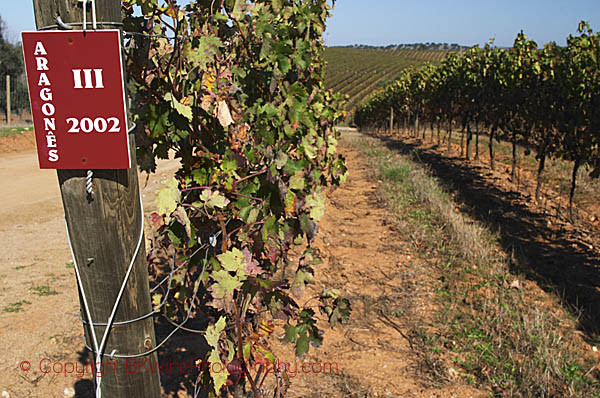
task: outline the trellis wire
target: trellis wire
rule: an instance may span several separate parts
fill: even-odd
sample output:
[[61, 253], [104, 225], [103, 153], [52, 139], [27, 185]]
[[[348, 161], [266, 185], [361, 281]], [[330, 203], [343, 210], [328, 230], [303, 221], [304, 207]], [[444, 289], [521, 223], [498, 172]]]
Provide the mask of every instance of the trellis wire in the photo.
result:
[[[67, 23], [63, 22], [59, 15], [56, 20], [57, 22], [56, 24], [45, 26], [38, 29], [38, 31], [55, 30], [53, 29], [66, 30], [71, 30], [76, 27], [81, 27], [85, 32], [86, 28], [86, 21], [82, 22], [71, 22]], [[137, 32], [123, 31], [124, 36], [138, 36], [152, 38], [162, 38], [172, 40], [183, 37], [184, 36], [177, 35], [167, 36], [169, 35], [152, 34]], [[123, 28], [124, 24], [121, 22], [110, 22], [102, 21], [97, 23], [97, 25], [104, 26], [119, 28]], [[93, 29], [96, 30], [97, 26]]]
[[[90, 325], [91, 333], [94, 345], [94, 350], [91, 350], [96, 353], [96, 358], [102, 358], [102, 356], [109, 333], [112, 328], [112, 324], [117, 310], [132, 270], [142, 242], [144, 234], [144, 222], [142, 196], [140, 192], [141, 223], [139, 239], [122, 284], [114, 304], [101, 341], [99, 345], [96, 335], [94, 324], [91, 317], [89, 306], [82, 282], [77, 261], [74, 253], [67, 223], [65, 223], [66, 227], [68, 242], [71, 253], [73, 259], [76, 276], [87, 318]], [[96, 394], [97, 398], [101, 398], [101, 376], [97, 371], [95, 375], [96, 383]]]
[[[117, 358], [121, 359], [138, 358], [150, 355], [157, 351], [161, 347], [188, 321], [194, 308], [195, 308], [194, 302], [197, 296], [201, 280], [206, 270], [206, 267], [208, 263], [208, 252], [210, 248], [207, 248], [205, 254], [202, 271], [197, 281], [192, 297], [191, 303], [184, 320], [179, 324], [158, 344], [152, 349], [142, 353], [124, 355], [126, 354], [116, 354], [115, 350], [109, 355], [102, 354], [103, 356], [107, 356], [111, 359]], [[156, 312], [152, 312], [139, 318], [121, 323], [122, 324], [131, 323], [150, 316]], [[88, 350], [93, 351], [88, 345], [84, 340], [84, 345]], [[93, 324], [97, 326], [99, 324]]]
[[[215, 248], [217, 244], [217, 238], [221, 235], [222, 230], [209, 236], [209, 244], [204, 244], [197, 249], [186, 262], [175, 268], [174, 266], [175, 256], [174, 252], [169, 275], [162, 279], [150, 292], [154, 292], [168, 280], [167, 292], [159, 307], [151, 312], [134, 319], [118, 322], [114, 321], [117, 309], [128, 281], [143, 238], [144, 224], [143, 205], [140, 193], [140, 206], [142, 213], [140, 231], [140, 237], [122, 284], [109, 319], [107, 323], [93, 322], [91, 316], [88, 302], [82, 285], [79, 267], [74, 254], [68, 226], [66, 228], [68, 241], [73, 261], [79, 288], [81, 293], [88, 322], [80, 318], [84, 324], [90, 326], [94, 347], [90, 347], [84, 339], [84, 344], [86, 348], [95, 354], [97, 361], [103, 357], [116, 358], [138, 358], [150, 355], [160, 349], [179, 330], [188, 322], [195, 307], [195, 303], [201, 282], [207, 267], [209, 250]], [[113, 326], [133, 323], [150, 317], [159, 312], [166, 302], [171, 289], [171, 282], [174, 274], [187, 264], [200, 250], [205, 250], [202, 270], [196, 281], [190, 305], [184, 320], [180, 323], [159, 343], [151, 350], [136, 354], [117, 354], [115, 349], [109, 355], [105, 354], [107, 338]], [[95, 331], [96, 326], [106, 326], [103, 337], [99, 346]], [[97, 397], [100, 397], [101, 375], [96, 373]], [[227, 225], [232, 219], [228, 219]]]

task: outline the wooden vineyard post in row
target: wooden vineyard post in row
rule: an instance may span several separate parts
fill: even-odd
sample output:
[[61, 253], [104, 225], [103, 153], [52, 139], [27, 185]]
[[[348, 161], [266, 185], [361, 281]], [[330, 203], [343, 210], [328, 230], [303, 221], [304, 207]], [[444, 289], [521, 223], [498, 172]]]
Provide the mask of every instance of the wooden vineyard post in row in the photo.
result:
[[11, 126], [11, 92], [10, 79], [10, 75], [6, 75], [6, 116], [7, 126]]
[[[96, 323], [106, 323], [109, 317], [138, 242], [143, 215], [141, 207], [135, 152], [134, 135], [129, 133], [131, 167], [127, 169], [113, 169], [93, 170], [93, 196], [86, 193], [86, 170], [64, 169], [57, 170], [67, 226], [75, 258], [79, 266], [83, 289], [88, 301], [92, 320]], [[157, 398], [161, 395], [157, 353], [133, 359], [109, 358], [114, 349], [116, 354], [129, 355], [147, 352], [156, 346], [153, 319], [151, 315], [142, 320], [112, 327], [102, 358], [94, 358], [94, 362], [101, 361], [104, 367], [101, 382], [102, 398]], [[143, 239], [114, 320], [116, 323], [135, 319], [152, 311], [150, 296], [145, 245]], [[33, 0], [37, 29], [57, 24], [57, 16], [66, 24], [82, 22], [83, 18], [82, 2], [75, 0]], [[98, 29], [114, 29], [115, 25], [103, 25], [103, 22], [122, 22], [120, 0], [95, 0]], [[87, 29], [92, 30], [92, 2], [87, 2]], [[93, 347], [89, 323], [84, 328], [88, 346]], [[104, 333], [105, 326], [95, 326], [95, 332], [99, 343]], [[82, 296], [80, 291], [81, 317], [86, 320]], [[94, 108], [103, 107], [102, 103], [89, 104]], [[144, 361], [147, 366], [140, 366]], [[105, 81], [107, 87], [111, 82]]]

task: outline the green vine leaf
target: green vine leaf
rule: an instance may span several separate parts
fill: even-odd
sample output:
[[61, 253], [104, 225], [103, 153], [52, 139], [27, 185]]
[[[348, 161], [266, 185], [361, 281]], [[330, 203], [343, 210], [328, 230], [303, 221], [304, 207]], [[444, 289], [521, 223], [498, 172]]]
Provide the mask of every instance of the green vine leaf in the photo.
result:
[[351, 312], [351, 306], [348, 299], [340, 297], [340, 292], [336, 289], [325, 289], [322, 293], [319, 299], [321, 303], [320, 308], [321, 312], [327, 315], [331, 326], [334, 327], [339, 323], [348, 322]]
[[309, 159], [315, 159], [317, 155], [317, 149], [314, 145], [314, 138], [310, 137], [309, 135], [305, 135], [304, 137], [303, 135], [302, 141], [301, 141], [304, 152]]
[[290, 178], [289, 185], [290, 189], [297, 190], [303, 190], [305, 186], [305, 179], [301, 172], [297, 172]]
[[212, 273], [211, 275], [215, 282], [212, 286], [213, 291], [215, 299], [224, 299], [232, 296], [233, 292], [241, 287], [243, 283], [239, 273], [233, 276], [227, 271], [223, 270], [219, 270]]
[[299, 336], [297, 340], [296, 347], [296, 356], [300, 357], [304, 355], [309, 349], [309, 345], [310, 341], [309, 337], [307, 333], [299, 333]]
[[316, 221], [320, 221], [325, 213], [325, 198], [322, 192], [315, 192], [306, 198], [306, 203], [310, 210], [310, 217]]
[[230, 272], [233, 272], [239, 275], [243, 276], [245, 268], [244, 259], [244, 254], [240, 250], [236, 248], [232, 248], [232, 250], [228, 251], [217, 256], [217, 257], [224, 269]]
[[172, 178], [163, 182], [163, 188], [157, 190], [156, 193], [155, 204], [157, 207], [157, 211], [159, 215], [166, 215], [172, 213], [177, 208], [178, 202], [180, 198], [180, 191], [178, 185], [178, 181], [174, 178]]
[[291, 287], [292, 288], [292, 292], [296, 297], [300, 297], [304, 294], [305, 285], [314, 281], [314, 274], [312, 270], [306, 268], [302, 268], [297, 271]]
[[285, 330], [284, 340], [288, 342], [296, 344], [296, 355], [299, 357], [303, 356], [308, 351], [311, 344], [314, 346], [320, 346], [323, 340], [320, 330], [316, 327], [315, 312], [311, 309], [303, 309], [300, 313], [297, 322], [295, 326], [290, 325], [286, 325]]
[[206, 70], [209, 63], [213, 62], [218, 51], [223, 45], [222, 41], [217, 37], [213, 35], [204, 35], [197, 38], [197, 42], [195, 47], [189, 47], [186, 52], [186, 56], [190, 62], [198, 66], [200, 70]]
[[213, 325], [209, 325], [206, 330], [205, 337], [208, 344], [215, 349], [219, 349], [218, 348], [219, 339], [221, 334], [225, 328], [226, 324], [226, 318], [222, 315], [217, 322]]
[[171, 107], [177, 111], [177, 113], [186, 118], [187, 120], [192, 121], [193, 116], [192, 109], [189, 105], [184, 105], [174, 97], [171, 93], [167, 93], [164, 98], [164, 99], [170, 103]]
[[217, 191], [213, 191], [209, 189], [204, 189], [202, 193], [199, 198], [201, 202], [209, 208], [217, 208], [222, 209], [226, 207], [230, 202], [227, 198]]
[[210, 354], [208, 361], [210, 364], [210, 374], [214, 383], [215, 391], [220, 391], [222, 387], [226, 385], [227, 380], [229, 373], [226, 367], [222, 362], [216, 349], [213, 349]]
[[243, 0], [235, 0], [235, 3], [231, 15], [234, 20], [239, 20], [243, 15], [244, 10], [246, 7], [246, 2]]

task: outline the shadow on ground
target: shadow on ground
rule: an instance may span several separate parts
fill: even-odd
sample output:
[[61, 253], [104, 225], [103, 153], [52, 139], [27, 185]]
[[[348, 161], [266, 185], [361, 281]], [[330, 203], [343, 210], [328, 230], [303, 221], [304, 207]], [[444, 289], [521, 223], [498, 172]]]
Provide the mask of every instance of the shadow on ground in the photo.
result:
[[395, 137], [369, 135], [381, 141], [389, 148], [404, 154], [411, 154], [414, 159], [428, 167], [431, 171], [451, 192], [455, 192], [457, 202], [463, 204], [463, 211], [486, 225], [490, 230], [498, 232], [500, 243], [507, 254], [518, 260], [513, 262], [511, 272], [524, 273], [526, 277], [537, 282], [545, 290], [557, 293], [563, 299], [563, 304], [571, 311], [579, 314], [578, 326], [589, 341], [597, 341], [600, 334], [600, 264], [597, 254], [579, 239], [580, 231], [554, 227], [548, 225], [549, 216], [535, 212], [528, 208], [519, 192], [512, 191], [490, 182], [491, 173], [483, 167], [468, 165], [464, 161], [448, 158], [432, 151], [420, 149], [417, 144], [404, 142]]

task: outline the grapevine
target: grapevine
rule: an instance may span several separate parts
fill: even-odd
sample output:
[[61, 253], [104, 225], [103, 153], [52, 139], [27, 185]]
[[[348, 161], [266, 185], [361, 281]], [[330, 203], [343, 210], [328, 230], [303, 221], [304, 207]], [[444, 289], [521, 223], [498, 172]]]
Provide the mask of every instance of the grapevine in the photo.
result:
[[[316, 320], [319, 309], [333, 325], [349, 316], [349, 303], [335, 290], [326, 290], [317, 296], [319, 306], [302, 306], [296, 301], [313, 277], [312, 266], [319, 261], [318, 252], [312, 245], [325, 205], [325, 188], [343, 182], [347, 173], [343, 158], [335, 153], [338, 135], [333, 127], [346, 116], [339, 98], [325, 89], [323, 79], [322, 36], [330, 8], [326, 0], [223, 0], [219, 1], [197, 0], [183, 7], [170, 0], [162, 7], [157, 0], [124, 0], [125, 30], [136, 33], [128, 44], [129, 85], [136, 104], [134, 119], [141, 128], [136, 136], [138, 163], [143, 171], [155, 172], [157, 159], [167, 159], [171, 152], [182, 163], [176, 174], [157, 194], [157, 212], [153, 214], [151, 271], [157, 278], [164, 274], [171, 253], [176, 253], [174, 263], [186, 265], [172, 280], [170, 290], [178, 301], [166, 307], [166, 315], [174, 321], [192, 304], [202, 304], [195, 313], [209, 321], [204, 337], [210, 349], [205, 358], [209, 363], [235, 363], [242, 372], [213, 372], [210, 367], [197, 378], [216, 395], [250, 388], [257, 397], [264, 374], [251, 374], [250, 362], [276, 361], [263, 338], [272, 331], [271, 320], [280, 319], [285, 329], [285, 340], [295, 344], [297, 356], [307, 352], [310, 344], [319, 345], [323, 339]], [[294, 267], [287, 252], [304, 243], [307, 247]], [[196, 303], [191, 302], [196, 288], [198, 292]], [[153, 302], [160, 303], [163, 297], [156, 295]]]
[[[439, 145], [441, 124], [445, 122], [448, 132], [448, 149], [450, 147], [454, 122], [462, 124], [461, 152], [466, 158], [470, 157], [472, 137], [472, 124], [485, 126], [490, 136], [490, 167], [494, 168], [493, 141], [503, 139], [511, 141], [513, 158], [511, 174], [514, 182], [518, 163], [517, 144], [536, 150], [538, 162], [536, 200], [539, 200], [545, 162], [548, 157], [562, 158], [573, 162], [572, 182], [569, 198], [571, 211], [578, 171], [584, 165], [592, 168], [591, 176], [600, 176], [600, 115], [598, 111], [600, 80], [600, 35], [593, 32], [587, 23], [581, 22], [578, 27], [578, 36], [568, 36], [565, 48], [549, 42], [542, 50], [522, 32], [518, 34], [511, 49], [494, 48], [492, 41], [481, 48], [475, 46], [459, 56], [455, 53], [449, 53], [439, 66], [427, 65], [419, 69], [410, 69], [403, 72], [401, 78], [373, 95], [356, 110], [355, 123], [360, 127], [384, 127], [392, 107], [396, 114], [414, 120], [414, 135], [419, 134], [419, 121], [429, 122], [431, 129], [437, 124]], [[479, 156], [479, 129], [477, 129], [475, 158]]]

